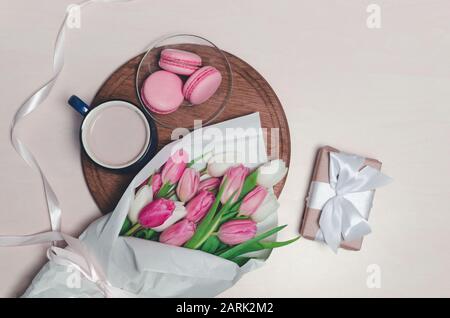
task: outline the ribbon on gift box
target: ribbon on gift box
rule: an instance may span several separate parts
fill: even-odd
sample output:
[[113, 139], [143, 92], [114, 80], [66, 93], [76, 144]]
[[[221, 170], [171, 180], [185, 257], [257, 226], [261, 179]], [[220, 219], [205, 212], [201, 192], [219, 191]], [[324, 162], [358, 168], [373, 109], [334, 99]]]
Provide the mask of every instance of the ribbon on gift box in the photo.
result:
[[319, 222], [319, 230], [316, 236], [316, 240], [323, 241], [336, 253], [342, 241], [348, 241], [358, 239], [370, 233], [371, 229], [367, 220], [372, 206], [374, 190], [391, 182], [393, 180], [373, 167], [366, 166], [361, 169], [364, 163], [365, 158], [355, 155], [343, 153], [330, 152], [329, 183], [314, 181], [311, 184], [307, 204], [311, 208], [321, 210]]

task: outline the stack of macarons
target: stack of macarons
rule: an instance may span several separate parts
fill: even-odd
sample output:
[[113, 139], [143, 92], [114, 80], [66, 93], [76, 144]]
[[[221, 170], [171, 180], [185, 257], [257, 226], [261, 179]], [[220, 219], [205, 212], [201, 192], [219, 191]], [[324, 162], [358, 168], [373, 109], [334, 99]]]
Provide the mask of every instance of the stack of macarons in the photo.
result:
[[[152, 112], [159, 114], [168, 114], [177, 110], [185, 99], [193, 105], [202, 104], [215, 94], [221, 83], [222, 79], [221, 73], [214, 66], [202, 66], [202, 60], [200, 56], [191, 52], [175, 49], [164, 49], [161, 53], [159, 61], [159, 65], [162, 70], [158, 70], [146, 78], [141, 89], [141, 98], [146, 107]], [[184, 83], [180, 76], [188, 77]]]

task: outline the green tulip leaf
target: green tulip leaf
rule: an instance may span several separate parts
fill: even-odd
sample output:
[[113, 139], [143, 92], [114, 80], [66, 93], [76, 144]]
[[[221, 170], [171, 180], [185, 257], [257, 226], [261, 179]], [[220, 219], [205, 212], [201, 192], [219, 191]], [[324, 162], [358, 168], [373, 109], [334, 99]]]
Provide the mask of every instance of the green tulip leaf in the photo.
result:
[[214, 254], [219, 247], [220, 247], [221, 243], [217, 236], [213, 235], [208, 238], [202, 246], [201, 249], [202, 251], [213, 254], [213, 252]]
[[173, 185], [168, 182], [166, 183], [164, 183], [158, 192], [157, 195], [158, 198], [167, 198], [174, 194], [172, 193], [171, 192], [175, 189], [175, 185]]
[[247, 263], [251, 258], [247, 257], [237, 257], [229, 260], [235, 263], [240, 267], [241, 267]]
[[150, 229], [141, 229], [133, 235], [135, 237], [148, 240], [151, 240], [156, 233], [154, 230]]
[[[233, 199], [237, 193], [237, 191], [234, 191], [229, 198], [214, 217], [212, 221], [208, 222], [201, 230], [201, 235], [198, 236], [197, 241], [194, 242], [196, 243], [189, 246], [192, 246], [191, 248], [198, 249], [208, 238], [218, 227], [220, 225], [220, 221], [223, 215], [228, 212], [230, 207], [231, 207]], [[200, 226], [202, 226], [204, 222], [202, 222]], [[197, 233], [193, 235], [195, 236]], [[186, 244], [185, 247], [187, 247]]]
[[223, 215], [220, 222], [220, 225], [236, 217], [238, 213], [239, 212], [235, 212], [231, 211], [232, 212], [229, 212]]
[[132, 226], [131, 222], [127, 216], [124, 222], [120, 231], [120, 235], [122, 235], [126, 233], [131, 227]]
[[207, 214], [203, 219], [198, 226], [194, 236], [183, 246], [187, 248], [195, 249], [199, 248], [204, 241], [204, 237], [210, 226], [210, 224], [213, 220], [220, 203], [222, 195], [226, 185], [227, 181], [224, 177], [224, 179], [215, 200], [213, 204]]
[[230, 246], [220, 241], [220, 238], [219, 240], [220, 244], [216, 251], [213, 253], [216, 255], [218, 255], [222, 253], [230, 247]]
[[277, 242], [263, 241], [258, 242], [258, 243], [254, 245], [260, 248], [258, 249], [270, 249], [282, 247], [292, 243], [300, 239], [300, 236], [298, 236], [294, 238], [286, 241]]
[[252, 246], [253, 244], [258, 242], [280, 231], [286, 227], [288, 225], [283, 225], [274, 228], [256, 236], [253, 238], [247, 241], [240, 244], [234, 246], [228, 249], [222, 253], [217, 256], [219, 256], [223, 258], [230, 259], [243, 254], [242, 250], [243, 251], [248, 252], [248, 248]]
[[239, 200], [240, 200], [246, 196], [244, 195], [246, 195], [255, 188], [257, 184], [258, 170], [254, 170], [250, 175], [248, 175], [244, 182], [241, 193], [240, 192]]
[[301, 237], [299, 236], [297, 237], [287, 241], [279, 242], [273, 242], [265, 241], [257, 242], [246, 247], [242, 249], [234, 254], [234, 257], [242, 255], [248, 253], [262, 250], [267, 249], [272, 249], [282, 247], [292, 243], [296, 241]]

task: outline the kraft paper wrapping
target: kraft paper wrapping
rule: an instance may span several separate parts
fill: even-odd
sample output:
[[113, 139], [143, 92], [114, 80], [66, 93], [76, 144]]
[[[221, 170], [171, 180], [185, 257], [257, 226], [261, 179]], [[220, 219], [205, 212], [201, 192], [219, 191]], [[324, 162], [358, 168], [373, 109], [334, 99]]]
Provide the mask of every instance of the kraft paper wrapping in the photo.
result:
[[[339, 150], [329, 146], [325, 146], [320, 148], [317, 155], [311, 181], [325, 182], [329, 184], [329, 152], [340, 152]], [[321, 213], [321, 210], [314, 209], [307, 206], [306, 203], [300, 233], [305, 239], [316, 240], [316, 236], [319, 229], [319, 221]], [[363, 238], [352, 241], [342, 241], [340, 247], [349, 250], [357, 251], [361, 249]], [[376, 159], [366, 158], [364, 164], [361, 168], [368, 165], [379, 170], [381, 170], [382, 163]]]

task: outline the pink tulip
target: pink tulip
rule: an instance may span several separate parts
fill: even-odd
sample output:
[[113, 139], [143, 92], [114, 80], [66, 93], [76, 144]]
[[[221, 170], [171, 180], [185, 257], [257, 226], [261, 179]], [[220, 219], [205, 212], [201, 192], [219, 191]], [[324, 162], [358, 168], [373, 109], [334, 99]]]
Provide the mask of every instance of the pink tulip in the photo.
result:
[[158, 193], [162, 185], [162, 181], [161, 174], [157, 173], [151, 177], [151, 184], [152, 190], [154, 194]]
[[146, 205], [140, 212], [138, 217], [138, 221], [141, 226], [145, 228], [151, 228], [159, 226], [163, 224], [172, 214], [176, 207], [174, 202], [170, 200], [161, 198], [153, 201]]
[[207, 213], [215, 200], [215, 196], [210, 192], [205, 190], [201, 190], [192, 200], [187, 203], [186, 208], [187, 212], [186, 219], [196, 223], [200, 221]]
[[166, 244], [177, 246], [181, 246], [186, 243], [190, 239], [191, 239], [194, 234], [196, 229], [196, 224], [186, 219], [174, 224], [162, 232], [160, 236], [159, 241]]
[[176, 191], [177, 195], [181, 202], [186, 202], [190, 200], [197, 192], [199, 185], [200, 176], [199, 172], [194, 169], [190, 168], [186, 168], [183, 173], [179, 181]]
[[236, 202], [239, 197], [245, 179], [249, 172], [249, 169], [241, 164], [237, 166], [229, 168], [224, 176], [222, 184], [226, 181], [225, 189], [224, 190], [221, 199], [222, 204], [224, 204], [230, 199], [234, 192], [237, 192], [232, 199], [232, 203]]
[[213, 191], [217, 189], [219, 187], [220, 183], [221, 182], [219, 178], [209, 178], [200, 182], [198, 189], [199, 192], [203, 190], [209, 191]]
[[268, 193], [267, 189], [261, 186], [257, 186], [250, 192], [243, 199], [239, 209], [239, 214], [242, 215], [249, 216], [253, 214], [260, 206], [264, 200]]
[[219, 228], [218, 235], [219, 239], [224, 243], [230, 245], [234, 245], [239, 244], [255, 237], [257, 229], [255, 221], [250, 220], [233, 220], [225, 223]]
[[163, 168], [161, 175], [163, 184], [164, 183], [176, 184], [181, 177], [186, 167], [188, 160], [188, 156], [187, 152], [182, 149], [180, 149], [171, 156], [165, 164]]

